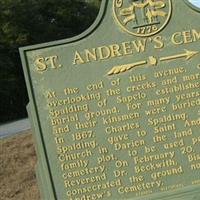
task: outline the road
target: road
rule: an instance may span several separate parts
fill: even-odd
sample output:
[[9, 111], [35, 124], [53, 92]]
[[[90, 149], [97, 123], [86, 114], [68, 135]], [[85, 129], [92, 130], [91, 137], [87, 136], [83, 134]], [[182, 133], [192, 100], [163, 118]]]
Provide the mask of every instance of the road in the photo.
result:
[[30, 123], [28, 119], [23, 119], [18, 121], [17, 121], [3, 125], [0, 126], [0, 138], [6, 137], [12, 135], [25, 131], [30, 129]]

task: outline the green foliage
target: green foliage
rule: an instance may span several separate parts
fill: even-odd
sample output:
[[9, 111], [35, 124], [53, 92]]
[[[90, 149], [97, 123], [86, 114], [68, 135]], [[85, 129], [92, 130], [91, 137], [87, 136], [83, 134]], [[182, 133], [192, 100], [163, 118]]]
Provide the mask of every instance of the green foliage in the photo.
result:
[[0, 102], [0, 123], [22, 117], [26, 117], [26, 111], [25, 107], [28, 101], [21, 64], [18, 51], [18, 47], [34, 44], [46, 42], [61, 39], [69, 38], [80, 33], [89, 27], [96, 17], [100, 5], [100, 1], [96, 0], [89, 1], [89, 2], [81, 0], [0, 0], [0, 97], [1, 95]]

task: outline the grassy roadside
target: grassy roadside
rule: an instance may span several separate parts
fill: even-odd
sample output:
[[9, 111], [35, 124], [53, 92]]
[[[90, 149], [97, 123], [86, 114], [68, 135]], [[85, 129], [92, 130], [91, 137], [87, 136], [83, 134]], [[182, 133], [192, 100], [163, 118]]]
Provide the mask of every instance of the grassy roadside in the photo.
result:
[[0, 139], [0, 200], [39, 200], [39, 192], [37, 186], [35, 172], [36, 156], [31, 133], [29, 132], [25, 132], [11, 137]]

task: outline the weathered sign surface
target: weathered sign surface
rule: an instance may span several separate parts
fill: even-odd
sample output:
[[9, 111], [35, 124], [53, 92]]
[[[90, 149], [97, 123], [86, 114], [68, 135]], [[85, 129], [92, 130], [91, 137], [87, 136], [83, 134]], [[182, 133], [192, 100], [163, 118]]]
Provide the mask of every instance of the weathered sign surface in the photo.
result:
[[21, 48], [21, 54], [30, 101], [28, 109], [33, 125], [38, 157], [37, 175], [42, 193], [44, 199], [94, 200], [99, 199], [117, 199], [121, 200], [128, 199], [177, 199], [193, 200], [200, 199], [200, 74], [200, 9], [187, 1], [181, 0], [139, 0], [135, 1], [123, 0], [108, 0], [102, 2], [100, 13], [94, 24], [84, 33], [74, 38], [29, 47]]

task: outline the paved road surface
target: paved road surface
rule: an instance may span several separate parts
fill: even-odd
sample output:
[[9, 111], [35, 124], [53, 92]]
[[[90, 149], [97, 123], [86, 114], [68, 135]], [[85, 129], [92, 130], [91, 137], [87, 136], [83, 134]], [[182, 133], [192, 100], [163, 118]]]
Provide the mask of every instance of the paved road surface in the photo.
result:
[[5, 137], [16, 134], [20, 132], [25, 131], [30, 129], [30, 123], [28, 119], [25, 119], [21, 120], [10, 123], [0, 126], [0, 138]]

